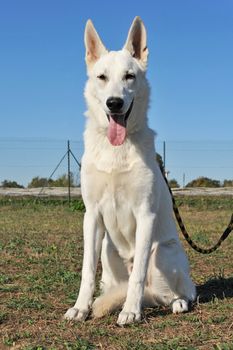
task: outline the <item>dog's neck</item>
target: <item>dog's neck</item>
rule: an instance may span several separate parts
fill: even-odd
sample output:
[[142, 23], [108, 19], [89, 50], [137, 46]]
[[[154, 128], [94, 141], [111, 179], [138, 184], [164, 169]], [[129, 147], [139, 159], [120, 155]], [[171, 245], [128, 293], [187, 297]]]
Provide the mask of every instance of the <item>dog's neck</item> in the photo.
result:
[[149, 158], [155, 158], [154, 138], [155, 134], [147, 125], [146, 120], [141, 129], [135, 131], [128, 134], [124, 143], [120, 146], [115, 146], [111, 145], [107, 137], [107, 129], [101, 128], [90, 118], [87, 122], [86, 130], [84, 135], [85, 151], [83, 161], [88, 163], [92, 163], [98, 170], [110, 173], [120, 171], [130, 171], [136, 162], [140, 162], [147, 163]]

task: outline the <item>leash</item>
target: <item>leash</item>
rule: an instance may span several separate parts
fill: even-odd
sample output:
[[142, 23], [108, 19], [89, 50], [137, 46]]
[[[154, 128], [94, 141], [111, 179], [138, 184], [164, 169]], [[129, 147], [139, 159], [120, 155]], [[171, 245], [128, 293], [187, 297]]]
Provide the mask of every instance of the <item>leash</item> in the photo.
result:
[[229, 223], [227, 227], [217, 242], [213, 247], [205, 249], [197, 246], [190, 237], [186, 229], [181, 217], [172, 192], [165, 175], [163, 169], [161, 169], [162, 174], [167, 185], [170, 193], [171, 195], [173, 206], [173, 210], [177, 221], [181, 231], [185, 239], [192, 248], [196, 251], [202, 254], [210, 254], [218, 249], [226, 238], [227, 238], [233, 229], [233, 215], [232, 213], [231, 218]]

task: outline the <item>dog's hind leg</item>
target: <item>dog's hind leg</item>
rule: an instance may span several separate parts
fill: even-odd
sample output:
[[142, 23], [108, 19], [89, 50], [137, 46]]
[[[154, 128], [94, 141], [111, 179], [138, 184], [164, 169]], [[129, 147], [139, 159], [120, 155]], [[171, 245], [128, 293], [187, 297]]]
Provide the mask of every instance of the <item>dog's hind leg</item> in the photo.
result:
[[104, 292], [113, 287], [118, 285], [120, 283], [128, 281], [128, 274], [127, 269], [122, 259], [119, 255], [112, 242], [108, 234], [106, 232], [102, 245], [101, 257], [102, 269], [101, 288], [103, 292]]
[[152, 254], [148, 270], [148, 280], [150, 283], [150, 289], [155, 299], [160, 303], [167, 305], [171, 305], [172, 312], [175, 313], [187, 312], [189, 307], [189, 302], [195, 300], [196, 294], [196, 289], [189, 275], [187, 259], [179, 243], [175, 241], [171, 241], [166, 244], [159, 244]]
[[93, 315], [96, 317], [101, 317], [121, 307], [125, 300], [127, 291], [128, 281], [128, 274], [127, 269], [123, 261], [116, 250], [107, 232], [103, 240], [101, 256], [102, 268], [101, 289], [102, 293], [94, 302], [92, 307], [93, 311]]

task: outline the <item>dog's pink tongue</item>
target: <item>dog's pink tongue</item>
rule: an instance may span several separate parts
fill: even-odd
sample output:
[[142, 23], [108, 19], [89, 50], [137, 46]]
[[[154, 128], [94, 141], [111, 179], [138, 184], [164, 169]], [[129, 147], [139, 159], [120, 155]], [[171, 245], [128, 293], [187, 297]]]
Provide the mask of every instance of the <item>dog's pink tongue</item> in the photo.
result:
[[109, 116], [109, 125], [108, 129], [107, 136], [111, 144], [115, 146], [118, 146], [123, 144], [125, 140], [126, 136], [126, 127], [123, 125], [122, 124], [123, 120], [118, 122], [116, 122], [116, 118], [114, 118], [111, 116]]

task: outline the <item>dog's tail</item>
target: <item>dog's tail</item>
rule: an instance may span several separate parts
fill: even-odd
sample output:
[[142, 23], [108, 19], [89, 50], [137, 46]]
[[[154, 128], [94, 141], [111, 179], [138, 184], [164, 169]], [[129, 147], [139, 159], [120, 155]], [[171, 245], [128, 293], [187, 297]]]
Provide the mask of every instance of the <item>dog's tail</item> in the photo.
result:
[[[109, 314], [115, 311], [121, 309], [126, 299], [128, 284], [126, 281], [125, 283], [121, 283], [118, 285], [109, 289], [106, 293], [103, 294], [98, 297], [93, 304], [92, 308], [93, 316], [97, 318], [103, 317], [104, 315]], [[143, 302], [144, 307], [145, 306], [154, 306], [155, 304], [155, 300], [152, 294], [150, 293], [149, 288], [145, 287]]]

